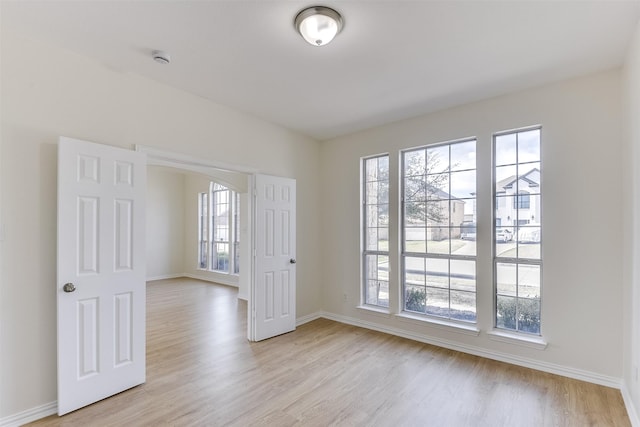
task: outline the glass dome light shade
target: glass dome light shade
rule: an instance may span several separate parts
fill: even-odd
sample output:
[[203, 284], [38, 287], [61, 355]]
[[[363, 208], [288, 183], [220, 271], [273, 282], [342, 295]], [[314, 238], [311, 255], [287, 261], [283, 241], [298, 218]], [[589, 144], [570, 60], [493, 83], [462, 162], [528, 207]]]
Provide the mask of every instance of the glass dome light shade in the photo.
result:
[[326, 7], [318, 6], [302, 10], [295, 18], [295, 24], [296, 28], [305, 40], [309, 43], [315, 46], [321, 46], [329, 43], [342, 28], [343, 22], [341, 15], [334, 10]]

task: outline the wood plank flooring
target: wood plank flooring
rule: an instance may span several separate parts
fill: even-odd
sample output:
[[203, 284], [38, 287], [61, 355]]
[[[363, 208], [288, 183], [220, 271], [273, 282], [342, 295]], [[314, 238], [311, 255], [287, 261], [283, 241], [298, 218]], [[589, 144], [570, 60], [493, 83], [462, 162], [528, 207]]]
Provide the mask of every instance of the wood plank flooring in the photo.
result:
[[322, 319], [301, 326], [294, 332], [258, 343], [246, 341], [246, 303], [237, 299], [237, 289], [189, 279], [149, 282], [147, 289], [147, 383], [62, 417], [52, 416], [30, 424], [36, 426], [424, 426], [630, 426], [619, 390], [519, 367]]

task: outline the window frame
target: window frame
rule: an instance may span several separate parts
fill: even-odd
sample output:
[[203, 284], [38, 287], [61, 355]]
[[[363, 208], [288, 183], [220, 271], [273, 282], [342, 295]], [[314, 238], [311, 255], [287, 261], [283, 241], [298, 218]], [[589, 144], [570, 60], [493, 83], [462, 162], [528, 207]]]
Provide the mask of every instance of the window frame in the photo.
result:
[[[542, 211], [542, 142], [543, 138], [542, 125], [534, 125], [526, 127], [497, 132], [492, 135], [492, 187], [491, 191], [492, 203], [492, 213], [491, 217], [493, 288], [493, 329], [498, 333], [514, 334], [524, 337], [541, 338], [543, 331], [542, 306], [543, 302], [543, 224], [538, 214], [539, 227], [540, 253], [539, 258], [527, 258], [519, 256], [519, 232], [522, 226], [527, 227], [532, 217], [520, 218], [518, 210], [531, 210], [531, 193], [527, 191], [520, 191], [517, 184], [523, 175], [519, 170], [521, 165], [538, 164], [538, 172], [541, 178], [537, 184], [538, 190], [533, 196], [539, 197], [538, 208], [541, 215]], [[515, 166], [516, 191], [513, 196], [513, 202], [511, 206], [516, 212], [511, 226], [515, 228], [513, 239], [516, 243], [516, 257], [498, 256], [496, 232], [500, 228], [510, 227], [507, 225], [497, 225], [497, 211], [500, 206], [498, 200], [505, 199], [510, 196], [498, 196], [497, 185], [497, 168]], [[532, 332], [524, 330], [520, 327], [519, 310], [520, 300], [532, 301], [537, 298], [519, 297], [520, 266], [530, 266], [539, 269], [538, 282], [539, 286], [538, 305], [538, 332]], [[499, 264], [513, 265], [516, 271], [515, 286], [515, 328], [510, 328], [499, 326], [498, 317], [498, 270]], [[535, 161], [519, 161], [519, 134], [539, 130], [538, 145], [539, 158]], [[507, 135], [516, 135], [516, 144], [515, 149], [516, 157], [515, 164], [497, 164], [497, 138]], [[524, 199], [526, 195], [526, 207], [522, 207]], [[512, 296], [502, 295], [508, 297]]]
[[[403, 315], [418, 316], [427, 320], [434, 320], [438, 322], [448, 322], [456, 324], [471, 325], [477, 325], [478, 302], [477, 297], [477, 273], [478, 269], [477, 248], [475, 255], [451, 254], [451, 232], [456, 228], [452, 223], [451, 213], [456, 200], [466, 200], [473, 201], [475, 207], [477, 200], [477, 172], [478, 168], [477, 155], [478, 140], [476, 136], [458, 139], [399, 150], [400, 163], [399, 180], [400, 197], [399, 216], [399, 230], [398, 234], [400, 251], [400, 310]], [[410, 152], [424, 150], [426, 160], [427, 150], [440, 147], [448, 147], [449, 165], [446, 169], [449, 190], [448, 195], [449, 213], [447, 213], [449, 244], [449, 252], [446, 254], [430, 252], [425, 247], [425, 252], [409, 252], [406, 247], [406, 206], [405, 202], [406, 188], [405, 163], [406, 159], [405, 155]], [[408, 257], [415, 258], [423, 258], [426, 272], [426, 264], [428, 259], [446, 260], [448, 269], [447, 280], [447, 290], [449, 303], [448, 316], [442, 316], [432, 313], [424, 312], [416, 311], [407, 309], [406, 287], [407, 286], [406, 261]], [[461, 261], [465, 262], [472, 261], [474, 265], [474, 292], [453, 289], [454, 292], [472, 293], [474, 298], [474, 319], [470, 320], [451, 317], [451, 269], [452, 261]], [[451, 194], [451, 173], [474, 171], [475, 177], [476, 191], [473, 197], [461, 199]], [[474, 142], [476, 157], [473, 169], [469, 168], [451, 171], [451, 149], [453, 145]], [[425, 217], [425, 245], [428, 240], [428, 219]], [[474, 207], [474, 218], [472, 223], [477, 227], [477, 220]], [[425, 293], [428, 288], [437, 289], [432, 286], [428, 286], [425, 277]], [[462, 234], [462, 226], [465, 222], [463, 209], [463, 221], [459, 227]], [[425, 170], [425, 176], [430, 174]]]
[[209, 216], [209, 192], [199, 192], [198, 195], [198, 269], [208, 269], [209, 263], [209, 223], [210, 225]]
[[[361, 266], [361, 290], [360, 294], [361, 306], [386, 311], [390, 309], [391, 278], [389, 274], [386, 281], [388, 292], [387, 304], [374, 304], [368, 301], [368, 283], [370, 280], [368, 273], [368, 258], [372, 256], [379, 257], [386, 257], [388, 266], [391, 260], [389, 244], [391, 227], [389, 216], [387, 222], [387, 239], [388, 243], [386, 251], [378, 249], [372, 250], [367, 248], [368, 239], [367, 238], [368, 223], [367, 206], [367, 182], [367, 162], [370, 160], [383, 158], [387, 159], [388, 168], [386, 181], [387, 185], [387, 194], [386, 205], [390, 210], [390, 192], [391, 188], [390, 163], [391, 159], [389, 153], [382, 153], [361, 158], [360, 163], [361, 195], [360, 208], [361, 230], [361, 256], [360, 260]], [[376, 301], [380, 301], [379, 294], [379, 290], [380, 284], [378, 284], [378, 295], [376, 295]], [[380, 282], [379, 276], [376, 276], [376, 281]], [[375, 204], [379, 206], [380, 202]], [[379, 180], [374, 182], [381, 182]]]
[[233, 231], [231, 236], [232, 254], [232, 266], [230, 269], [234, 275], [239, 275], [240, 269], [240, 214], [241, 216], [240, 207], [240, 194], [232, 190], [231, 195], [233, 207], [232, 218], [232, 222], [231, 226]]

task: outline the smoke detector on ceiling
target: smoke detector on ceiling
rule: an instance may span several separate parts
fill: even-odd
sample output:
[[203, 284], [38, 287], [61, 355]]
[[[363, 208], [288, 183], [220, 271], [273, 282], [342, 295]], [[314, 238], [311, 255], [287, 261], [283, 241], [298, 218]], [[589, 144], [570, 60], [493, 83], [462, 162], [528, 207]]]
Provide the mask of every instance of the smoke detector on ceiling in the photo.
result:
[[161, 64], [169, 64], [171, 60], [170, 55], [166, 52], [158, 50], [154, 50], [152, 53], [152, 58], [157, 62]]

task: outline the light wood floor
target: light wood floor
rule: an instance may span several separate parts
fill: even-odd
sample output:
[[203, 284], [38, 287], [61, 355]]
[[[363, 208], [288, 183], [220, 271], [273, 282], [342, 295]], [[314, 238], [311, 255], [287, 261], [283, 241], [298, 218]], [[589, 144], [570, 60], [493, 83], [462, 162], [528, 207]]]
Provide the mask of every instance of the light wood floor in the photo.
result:
[[258, 343], [246, 341], [246, 303], [238, 301], [236, 289], [189, 279], [152, 282], [148, 283], [147, 346], [147, 380], [145, 384], [62, 417], [51, 416], [30, 425], [39, 426], [330, 426], [630, 426], [620, 394], [617, 390], [481, 358], [322, 319], [301, 326], [294, 332]]

